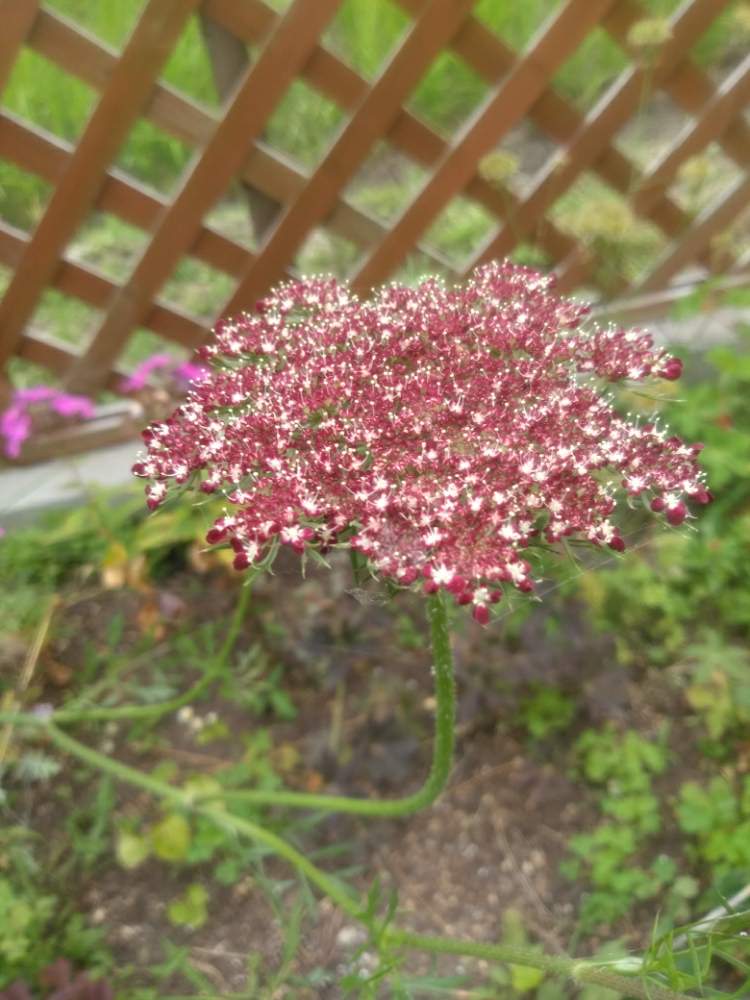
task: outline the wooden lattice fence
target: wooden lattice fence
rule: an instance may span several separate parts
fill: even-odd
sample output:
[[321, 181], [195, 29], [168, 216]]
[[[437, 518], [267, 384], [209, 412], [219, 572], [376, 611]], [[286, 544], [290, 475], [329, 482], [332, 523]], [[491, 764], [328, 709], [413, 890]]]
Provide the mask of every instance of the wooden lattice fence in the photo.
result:
[[[281, 14], [262, 0], [147, 0], [134, 29], [120, 52], [34, 0], [0, 0], [0, 91], [25, 46], [100, 92], [94, 109], [76, 144], [70, 144], [4, 108], [0, 109], [0, 157], [54, 186], [33, 232], [0, 221], [0, 263], [12, 271], [0, 305], [0, 369], [16, 356], [48, 369], [73, 391], [120, 390], [122, 354], [139, 327], [189, 351], [204, 341], [215, 318], [251, 306], [275, 281], [296, 271], [300, 249], [313, 232], [322, 231], [353, 246], [356, 259], [348, 275], [359, 292], [398, 274], [409, 254], [418, 253], [419, 266], [457, 278], [490, 258], [532, 253], [556, 271], [563, 290], [584, 287], [605, 299], [650, 296], [656, 303], [674, 298], [674, 282], [721, 272], [740, 282], [750, 273], [733, 232], [750, 196], [750, 128], [745, 113], [750, 87], [750, 56], [736, 58], [719, 76], [697, 66], [693, 46], [731, 5], [728, 0], [687, 0], [648, 37], [649, 9], [634, 0], [563, 0], [522, 51], [515, 52], [473, 12], [474, 0], [397, 0], [411, 22], [399, 45], [373, 80], [365, 79], [322, 42], [342, 0], [292, 0]], [[656, 234], [648, 266], [634, 279], [623, 271], [602, 276], [599, 257], [612, 249], [560, 224], [553, 208], [584, 177], [592, 177], [616, 195], [628, 217], [643, 221]], [[309, 173], [265, 142], [266, 126], [295, 79], [344, 112], [344, 122]], [[409, 98], [441, 52], [449, 50], [486, 85], [485, 97], [450, 137], [443, 135], [408, 109]], [[143, 119], [196, 151], [174, 192], [168, 197], [112, 165], [128, 134]], [[381, 142], [423, 171], [423, 182], [390, 223], [367, 213], [347, 195]], [[579, 107], [555, 87], [557, 72], [594, 30], [606, 32], [628, 57], [628, 65], [590, 107]], [[92, 211], [108, 213], [149, 235], [134, 265], [120, 282], [76, 258], [69, 248]], [[160, 80], [164, 65], [192, 16], [199, 17], [222, 105], [216, 114]], [[192, 315], [181, 303], [158, 298], [173, 272], [187, 256], [230, 278], [232, 290], [213, 317]], [[466, 260], [448, 259], [424, 237], [457, 197], [479, 206], [491, 223]], [[637, 164], [618, 139], [648, 100], [664, 93], [681, 114], [653, 161]], [[36, 328], [35, 313], [48, 287], [95, 309], [96, 327], [69, 344]], [[683, 168], [706, 149], [716, 149], [733, 170], [710, 203], [693, 213], [674, 193]], [[517, 180], [493, 169], [493, 154], [525, 122], [543, 139], [545, 155], [533, 171]], [[207, 218], [216, 202], [239, 185], [244, 190], [257, 239], [253, 248], [219, 231]]]

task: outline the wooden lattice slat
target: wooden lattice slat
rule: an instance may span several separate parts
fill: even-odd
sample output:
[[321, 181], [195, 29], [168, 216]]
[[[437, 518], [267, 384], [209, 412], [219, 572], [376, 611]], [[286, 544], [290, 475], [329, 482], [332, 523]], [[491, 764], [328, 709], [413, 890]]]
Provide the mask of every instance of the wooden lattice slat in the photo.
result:
[[[115, 282], [98, 272], [64, 257], [60, 262], [50, 285], [64, 294], [77, 298], [96, 309], [105, 310], [118, 287]], [[165, 304], [155, 302], [143, 321], [143, 326], [162, 336], [191, 350], [200, 345], [205, 335], [205, 326], [199, 320]], [[28, 238], [12, 227], [0, 223], [0, 259], [6, 266], [17, 268], [29, 245]]]
[[2, 28], [0, 35], [0, 93], [4, 89], [20, 47], [27, 37], [38, 14], [38, 4], [37, 0], [23, 4], [18, 3], [18, 0], [0, 0], [0, 24]]
[[[42, 11], [29, 39], [30, 46], [43, 55], [58, 62], [64, 69], [99, 90], [104, 86], [118, 57], [114, 51], [94, 38], [75, 29], [61, 17]], [[189, 146], [202, 147], [208, 140], [217, 124], [214, 117], [206, 110], [186, 98], [167, 85], [159, 83], [154, 88], [152, 98], [144, 113], [146, 119]], [[247, 157], [240, 174], [243, 181], [278, 202], [285, 203], [298, 194], [304, 186], [307, 177], [298, 168], [259, 142], [249, 144]], [[368, 245], [379, 232], [377, 223], [341, 200], [329, 220], [329, 226], [334, 232], [360, 245]], [[337, 89], [338, 96], [351, 93], [356, 101], [368, 89], [365, 82], [350, 70], [343, 88]], [[246, 32], [240, 37], [254, 42], [263, 37], [279, 18], [269, 10], [269, 19], [263, 21], [264, 31]], [[430, 255], [444, 268], [446, 264], [434, 252]], [[331, 58], [331, 62], [345, 72], [347, 67]], [[247, 30], [247, 21], [243, 18], [239, 23]], [[352, 89], [352, 79], [362, 85]], [[494, 193], [488, 188], [487, 197], [492, 198]], [[244, 9], [244, 5], [238, 5], [237, 11]]]
[[435, 56], [447, 43], [471, 7], [473, 0], [430, 0], [399, 49], [365, 97], [309, 180], [302, 193], [289, 208], [225, 307], [226, 312], [231, 313], [252, 304], [267, 287], [278, 279], [284, 264], [295, 252], [308, 233], [333, 208], [339, 191], [346, 185], [380, 136], [387, 132], [401, 105], [419, 80]]
[[96, 197], [108, 165], [137, 118], [158, 74], [198, 0], [150, 0], [113, 72], [105, 92], [90, 119], [40, 221], [15, 270], [13, 278], [0, 303], [0, 327], [3, 331], [3, 340], [0, 346], [0, 364], [4, 363], [10, 355], [43, 290], [57, 267], [62, 251]]
[[[750, 95], [750, 56], [738, 62], [718, 84], [692, 60], [691, 48], [730, 0], [686, 0], [672, 18], [667, 39], [647, 55], [635, 48], [630, 33], [649, 13], [638, 0], [563, 0], [524, 52], [516, 52], [473, 14], [473, 0], [395, 0], [412, 23], [385, 67], [371, 82], [326, 47], [322, 35], [341, 0], [293, 0], [283, 15], [261, 0], [149, 0], [122, 53], [34, 0], [0, 0], [0, 92], [24, 45], [99, 92], [98, 103], [78, 142], [73, 145], [0, 108], [0, 157], [51, 185], [54, 191], [33, 234], [0, 220], [0, 263], [13, 273], [0, 306], [0, 361], [15, 355], [47, 368], [74, 389], [119, 388], [118, 358], [138, 326], [190, 351], [205, 339], [210, 323], [157, 296], [186, 255], [230, 278], [234, 289], [220, 313], [251, 306], [278, 278], [293, 274], [299, 249], [314, 229], [345, 239], [359, 252], [361, 262], [350, 277], [359, 292], [391, 276], [414, 249], [425, 263], [450, 277], [526, 243], [542, 252], [566, 290], [603, 280], [589, 245], [553, 222], [553, 206], [585, 175], [592, 175], [659, 232], [663, 248], [651, 270], [640, 278], [623, 310], [639, 316], [669, 306], [685, 269], [730, 268], [729, 283], [750, 280], [748, 260], [733, 261], [724, 236], [750, 202], [750, 128], [743, 115]], [[345, 121], [310, 173], [267, 143], [264, 127], [295, 78], [340, 110]], [[438, 54], [449, 49], [490, 88], [483, 102], [453, 136], [444, 136], [408, 109], [408, 100]], [[357, 183], [378, 140], [426, 172], [425, 182], [392, 225], [385, 225], [348, 201], [344, 190]], [[112, 165], [120, 145], [140, 117], [196, 152], [172, 197], [152, 189]], [[555, 90], [552, 77], [594, 28], [605, 31], [631, 63], [590, 110], [580, 110]], [[120, 283], [77, 258], [76, 235], [91, 211], [108, 213], [145, 233], [145, 245], [130, 276]], [[222, 109], [203, 107], [157, 77], [191, 13], [199, 14]], [[620, 133], [659, 90], [692, 119], [647, 169], [640, 170], [618, 143]], [[489, 180], [480, 163], [526, 117], [555, 148], [548, 164], [529, 180]], [[683, 165], [715, 142], [742, 175], [694, 218], [675, 196]], [[42, 294], [49, 287], [86, 304], [103, 317], [84, 354], [31, 325]], [[466, 198], [482, 208], [491, 232], [462, 267], [429, 244], [429, 230], [455, 198]], [[206, 215], [236, 181], [244, 187], [251, 209], [263, 206], [254, 251], [215, 229]], [[607, 289], [627, 290], [625, 275], [607, 281]]]
[[741, 112], [750, 97], [750, 54], [727, 77], [712, 97], [704, 106], [698, 120], [690, 124], [676, 142], [641, 180], [631, 196], [634, 204], [638, 205], [643, 212], [647, 213], [655, 202], [675, 179], [681, 167], [693, 156], [697, 154], [726, 131], [735, 117]]
[[[367, 92], [369, 84], [353, 70], [322, 47], [316, 46], [302, 74], [303, 78], [342, 109], [353, 112]], [[383, 139], [423, 167], [434, 168], [447, 149], [447, 141], [405, 108], [400, 110]], [[249, 43], [256, 43], [276, 20], [277, 15], [258, 0], [248, 0], [242, 5], [229, 0], [207, 0], [206, 8], [209, 15]], [[475, 173], [467, 185], [465, 193], [497, 217], [502, 217], [517, 201], [512, 192], [501, 185], [492, 185]], [[538, 237], [540, 245], [555, 262], [570, 253], [574, 245], [572, 240], [550, 223]], [[363, 246], [371, 246], [382, 233], [371, 228], [366, 240], [355, 239], [339, 219], [352, 211], [340, 198], [328, 221], [329, 228]], [[260, 176], [249, 167], [244, 176], [270, 195], [270, 178]], [[449, 44], [450, 48], [463, 51], [463, 45], [457, 40], [466, 33], [466, 25], [473, 22], [473, 18], [467, 18], [466, 22]], [[411, 13], [418, 13], [423, 0], [409, 0], [408, 7]], [[278, 161], [265, 163], [271, 172], [278, 170]], [[278, 201], [290, 201], [292, 195], [277, 194]], [[483, 38], [491, 33], [477, 25]], [[294, 191], [295, 197], [305, 182], [300, 177], [301, 182]], [[451, 270], [446, 261], [439, 261], [445, 270]]]
[[249, 141], [260, 133], [276, 104], [308, 56], [319, 34], [336, 12], [341, 0], [316, 0], [315, 6], [295, 4], [280, 22], [256, 63], [250, 68], [197, 162], [191, 169], [170, 207], [160, 218], [151, 240], [126, 283], [119, 289], [104, 320], [87, 349], [71, 371], [69, 383], [75, 390], [91, 389], [96, 386], [115, 360], [133, 328], [141, 322], [152, 299], [167, 279], [197, 233], [202, 218], [227, 187], [241, 166]]
[[408, 248], [426, 229], [451, 198], [462, 191], [471, 177], [477, 163], [524, 115], [545, 88], [548, 79], [579, 44], [615, 0], [588, 0], [585, 7], [577, 0], [569, 0], [523, 58], [519, 59], [504, 81], [493, 92], [446, 152], [431, 177], [392, 229], [370, 255], [353, 279], [354, 288], [366, 289], [381, 281], [403, 260]]
[[[41, 130], [25, 127], [13, 115], [0, 111], [0, 156], [55, 184], [64, 172], [72, 155], [73, 146]], [[104, 180], [94, 204], [99, 211], [111, 213], [133, 226], [145, 230], [151, 229], [168, 203], [165, 198], [156, 192], [148, 189], [117, 171], [105, 172]], [[236, 277], [243, 271], [252, 255], [246, 248], [203, 224], [190, 251], [196, 258], [213, 267]]]
[[[454, 41], [452, 48], [459, 55], [488, 82], [495, 84], [508, 72], [515, 59], [513, 51], [474, 18], [469, 18], [463, 30]], [[529, 119], [551, 138], [560, 143], [569, 143], [584, 127], [584, 117], [567, 101], [550, 88], [546, 88], [528, 112]], [[615, 145], [605, 144], [591, 168], [603, 181], [621, 194], [628, 195], [632, 187], [634, 166]], [[628, 32], [622, 20], [624, 12], [628, 28], [646, 15], [635, 3], [627, 3], [627, 10], [621, 5], [607, 11], [602, 20], [602, 27], [623, 42]], [[651, 208], [648, 218], [670, 235], [675, 235], [683, 221], [679, 212], [665, 196]], [[502, 194], [511, 199], [503, 215], [512, 215], [518, 208], [517, 201], [506, 189]], [[543, 237], [552, 224], [545, 216], [536, 235], [537, 240]], [[400, 5], [411, 11], [420, 0], [399, 0]], [[577, 256], [580, 249], [568, 248], [565, 257], [572, 252]], [[552, 254], [552, 260], [560, 260], [560, 254]], [[586, 276], [590, 275], [590, 268], [586, 268]]]
[[747, 210], [750, 205], [750, 176], [744, 176], [716, 206], [710, 208], [701, 214], [686, 232], [679, 243], [670, 249], [664, 258], [658, 262], [651, 273], [638, 287], [638, 293], [653, 291], [663, 286], [715, 238], [719, 233], [728, 228], [743, 210]]
[[[472, 263], [472, 267], [510, 252], [517, 241], [530, 233], [558, 198], [563, 194], [600, 154], [615, 134], [632, 116], [642, 99], [644, 85], [648, 77], [656, 88], [663, 84], [674, 70], [686, 48], [690, 47], [715, 17], [717, 7], [725, 6], [728, 0], [692, 0], [676, 17], [672, 25], [671, 36], [660, 52], [657, 62], [651, 67], [640, 65], [627, 69], [601, 99], [579, 131], [548, 165], [535, 186], [499, 232], [480, 252]], [[676, 208], [678, 228], [684, 229], [688, 220]]]

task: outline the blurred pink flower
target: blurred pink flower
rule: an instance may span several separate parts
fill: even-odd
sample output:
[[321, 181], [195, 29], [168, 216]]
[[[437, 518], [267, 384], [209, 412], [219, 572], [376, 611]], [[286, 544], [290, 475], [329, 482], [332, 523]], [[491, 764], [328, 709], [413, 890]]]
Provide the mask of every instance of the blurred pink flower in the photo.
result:
[[33, 432], [34, 414], [46, 411], [54, 412], [66, 418], [75, 418], [88, 419], [94, 415], [95, 409], [93, 401], [87, 397], [67, 393], [49, 386], [40, 385], [13, 391], [10, 405], [0, 413], [0, 436], [3, 440], [3, 450], [7, 457], [16, 458], [20, 455], [23, 444]]
[[154, 374], [159, 373], [167, 378], [175, 381], [181, 391], [186, 390], [191, 383], [200, 379], [207, 373], [207, 369], [203, 366], [190, 362], [180, 362], [169, 354], [163, 353], [158, 353], [151, 356], [139, 364], [127, 379], [123, 380], [120, 386], [121, 390], [126, 393], [138, 392], [144, 389], [150, 382]]

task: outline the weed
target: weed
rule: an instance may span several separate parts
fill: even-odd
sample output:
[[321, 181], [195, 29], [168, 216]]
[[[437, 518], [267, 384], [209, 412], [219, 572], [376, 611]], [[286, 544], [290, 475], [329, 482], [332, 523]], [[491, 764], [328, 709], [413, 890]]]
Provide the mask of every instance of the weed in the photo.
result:
[[58, 888], [53, 891], [46, 884], [37, 857], [38, 840], [26, 829], [18, 826], [7, 826], [0, 830], [0, 988], [18, 979], [34, 980], [37, 970], [62, 956], [93, 970], [104, 970], [110, 966], [110, 957], [103, 945], [101, 932], [89, 927]]
[[715, 877], [721, 879], [731, 874], [743, 885], [750, 879], [750, 777], [734, 780], [716, 776], [705, 785], [690, 781], [682, 786], [676, 808], [676, 816], [681, 829], [695, 839], [699, 858], [710, 865]]
[[519, 716], [530, 737], [536, 740], [543, 740], [568, 728], [572, 722], [576, 712], [576, 702], [557, 688], [547, 685], [536, 685], [528, 695], [521, 702]]
[[627, 913], [635, 901], [653, 898], [674, 880], [677, 868], [673, 860], [662, 855], [645, 868], [634, 863], [634, 856], [662, 826], [661, 803], [652, 786], [653, 778], [665, 770], [668, 760], [664, 731], [656, 742], [648, 740], [632, 729], [620, 735], [612, 726], [601, 730], [587, 730], [580, 738], [576, 747], [583, 775], [591, 783], [603, 789], [599, 804], [606, 819], [592, 831], [574, 836], [569, 845], [573, 857], [562, 864], [563, 873], [570, 878], [579, 878], [585, 871], [594, 890], [585, 897], [580, 914], [581, 926], [589, 930], [601, 924], [610, 924]]

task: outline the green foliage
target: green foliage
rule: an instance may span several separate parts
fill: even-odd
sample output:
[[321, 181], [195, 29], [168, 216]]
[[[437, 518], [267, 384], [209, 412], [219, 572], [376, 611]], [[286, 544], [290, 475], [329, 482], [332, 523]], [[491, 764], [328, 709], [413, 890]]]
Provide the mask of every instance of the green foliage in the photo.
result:
[[584, 775], [592, 784], [605, 785], [614, 793], [621, 795], [642, 792], [650, 787], [652, 776], [663, 772], [668, 762], [668, 756], [665, 743], [666, 733], [662, 731], [657, 741], [647, 740], [639, 733], [632, 729], [620, 734], [614, 727], [610, 726], [600, 730], [588, 730], [578, 740], [576, 748]]
[[[686, 658], [681, 670], [685, 696], [691, 707], [701, 719], [711, 740], [721, 749], [725, 736], [740, 735], [750, 723], [750, 652], [743, 646], [727, 644], [722, 636], [714, 632], [707, 632], [702, 642], [694, 643], [686, 648]], [[729, 749], [730, 744], [724, 743]]]
[[750, 877], [750, 777], [746, 776], [742, 781], [731, 782], [725, 778], [716, 776], [705, 785], [687, 781], [682, 787], [676, 809], [676, 816], [681, 829], [689, 835], [695, 838], [699, 857], [710, 865], [716, 878], [732, 873], [745, 883]]
[[34, 952], [36, 943], [43, 938], [48, 923], [56, 906], [55, 896], [19, 892], [8, 879], [0, 878], [0, 925], [2, 929], [0, 940], [0, 970], [6, 965], [15, 975], [21, 969], [25, 961]]
[[170, 903], [167, 910], [170, 921], [177, 926], [183, 926], [189, 929], [197, 929], [205, 923], [208, 917], [208, 905], [209, 895], [206, 889], [199, 883], [192, 883], [182, 895]]
[[261, 645], [257, 643], [250, 647], [224, 681], [224, 689], [226, 694], [252, 714], [259, 717], [269, 714], [283, 720], [295, 719], [296, 709], [290, 697], [282, 686], [283, 670], [281, 664], [274, 664], [268, 654]]
[[87, 926], [84, 920], [58, 893], [47, 886], [37, 861], [34, 837], [22, 827], [7, 825], [0, 829], [0, 989], [17, 979], [33, 980], [38, 969], [63, 956], [92, 969], [103, 969], [109, 965], [108, 955], [102, 944], [101, 933]]
[[660, 855], [646, 868], [634, 862], [634, 856], [661, 827], [661, 803], [652, 786], [653, 778], [665, 771], [668, 761], [664, 732], [658, 741], [649, 741], [633, 730], [620, 733], [609, 727], [601, 730], [588, 730], [578, 740], [576, 749], [583, 776], [592, 784], [603, 789], [599, 804], [606, 819], [591, 832], [575, 835], [568, 843], [573, 856], [562, 864], [563, 874], [572, 879], [587, 875], [593, 890], [584, 899], [580, 915], [581, 925], [589, 930], [601, 924], [610, 924], [627, 913], [635, 902], [653, 898], [673, 881], [677, 865], [669, 858]]
[[150, 829], [150, 844], [155, 856], [166, 861], [178, 862], [186, 858], [189, 850], [191, 838], [190, 826], [186, 818], [178, 814], [171, 814], [166, 816]]
[[573, 699], [556, 688], [548, 685], [536, 685], [522, 701], [519, 710], [519, 718], [532, 739], [543, 740], [568, 728], [574, 719], [576, 712], [576, 705]]
[[173, 554], [183, 552], [188, 543], [202, 538], [210, 521], [210, 506], [176, 505], [154, 517], [148, 517], [140, 491], [112, 494], [102, 491], [91, 491], [86, 502], [73, 508], [51, 512], [28, 525], [13, 527], [0, 541], [0, 577], [3, 581], [0, 603], [4, 627], [10, 631], [26, 629], [37, 622], [45, 594], [51, 594], [78, 574], [82, 577], [96, 571], [108, 587], [121, 586], [130, 581], [139, 583], [150, 577], [158, 579]]

